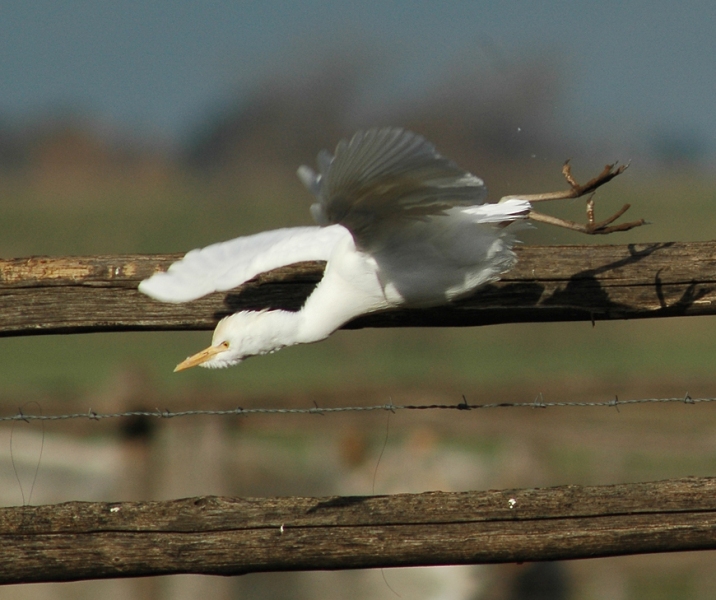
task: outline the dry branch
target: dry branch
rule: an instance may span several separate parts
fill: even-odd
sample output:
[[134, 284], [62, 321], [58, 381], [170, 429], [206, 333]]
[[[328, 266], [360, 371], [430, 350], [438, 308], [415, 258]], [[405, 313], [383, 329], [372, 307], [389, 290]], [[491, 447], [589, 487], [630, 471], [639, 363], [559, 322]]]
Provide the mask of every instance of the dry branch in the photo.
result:
[[490, 563], [585, 558], [674, 551], [716, 549], [716, 478], [688, 478], [661, 482], [592, 487], [570, 486], [541, 489], [451, 493], [435, 492], [389, 496], [249, 499], [206, 497], [160, 502], [106, 503], [69, 503], [51, 506], [0, 508], [0, 583], [43, 582], [185, 573], [238, 575], [252, 572]]
[[[483, 288], [470, 297], [445, 307], [419, 310], [393, 310], [361, 317], [348, 324], [347, 328], [399, 326], [469, 326], [514, 322], [597, 320], [716, 314], [716, 242], [662, 243], [610, 246], [518, 246], [518, 265], [499, 282]], [[0, 336], [138, 330], [212, 329], [221, 317], [241, 309], [277, 308], [298, 309], [322, 274], [322, 263], [301, 263], [265, 274], [228, 293], [217, 293], [193, 302], [175, 305], [157, 302], [137, 292], [138, 282], [160, 269], [166, 269], [179, 255], [128, 255], [60, 258], [36, 257], [0, 261]]]

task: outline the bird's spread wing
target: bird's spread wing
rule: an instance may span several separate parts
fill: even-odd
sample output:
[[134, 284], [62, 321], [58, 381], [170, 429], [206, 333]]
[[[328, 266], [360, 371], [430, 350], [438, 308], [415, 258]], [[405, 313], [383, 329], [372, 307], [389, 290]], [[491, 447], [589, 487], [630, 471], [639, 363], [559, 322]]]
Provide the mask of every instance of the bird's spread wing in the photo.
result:
[[384, 128], [359, 132], [348, 142], [340, 142], [333, 157], [325, 151], [318, 156], [319, 174], [304, 166], [299, 169], [298, 176], [319, 201], [310, 208], [318, 224], [341, 224], [351, 231], [359, 247], [368, 249], [373, 239], [387, 224], [391, 229], [406, 221], [444, 213], [451, 208], [478, 205], [485, 201], [487, 191], [483, 181], [436, 152], [434, 146], [417, 134], [397, 128]]
[[172, 264], [167, 272], [160, 272], [141, 282], [138, 290], [160, 301], [181, 303], [193, 300], [213, 292], [230, 290], [260, 273], [297, 262], [313, 260], [327, 260], [336, 243], [349, 234], [342, 226], [325, 227], [306, 227], [288, 228], [264, 232], [190, 251], [180, 260]]

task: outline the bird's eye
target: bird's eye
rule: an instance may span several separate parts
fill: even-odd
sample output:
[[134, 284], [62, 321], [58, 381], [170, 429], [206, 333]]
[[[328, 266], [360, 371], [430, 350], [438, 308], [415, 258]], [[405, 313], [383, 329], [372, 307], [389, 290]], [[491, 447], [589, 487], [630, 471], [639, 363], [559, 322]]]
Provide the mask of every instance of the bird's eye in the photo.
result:
[[227, 341], [225, 341], [218, 345], [224, 349], [228, 349], [229, 347], [229, 342]]

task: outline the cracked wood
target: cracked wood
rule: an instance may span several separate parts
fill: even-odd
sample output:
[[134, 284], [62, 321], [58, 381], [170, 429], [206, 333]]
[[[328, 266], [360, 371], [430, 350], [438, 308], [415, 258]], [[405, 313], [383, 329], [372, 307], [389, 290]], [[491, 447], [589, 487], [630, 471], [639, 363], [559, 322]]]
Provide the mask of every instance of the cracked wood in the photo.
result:
[[[500, 323], [621, 319], [716, 314], [716, 242], [668, 243], [587, 246], [517, 246], [518, 264], [500, 280], [477, 291], [472, 296], [442, 307], [427, 309], [399, 309], [363, 316], [347, 324], [345, 328], [407, 326], [474, 326]], [[138, 293], [137, 284], [157, 270], [165, 269], [182, 255], [119, 255], [83, 257], [35, 257], [0, 260], [0, 336], [140, 330], [212, 329], [220, 318], [241, 309], [279, 308], [297, 310], [322, 275], [322, 263], [301, 263], [266, 273], [230, 292], [217, 293], [187, 304], [163, 304]]]
[[581, 486], [477, 492], [404, 494], [388, 496], [253, 498], [202, 497], [168, 501], [111, 503], [72, 502], [58, 505], [0, 508], [0, 583], [42, 582], [187, 573], [226, 575], [288, 570], [343, 569], [557, 560], [674, 551], [716, 549], [716, 478], [686, 478], [657, 482], [585, 487]]

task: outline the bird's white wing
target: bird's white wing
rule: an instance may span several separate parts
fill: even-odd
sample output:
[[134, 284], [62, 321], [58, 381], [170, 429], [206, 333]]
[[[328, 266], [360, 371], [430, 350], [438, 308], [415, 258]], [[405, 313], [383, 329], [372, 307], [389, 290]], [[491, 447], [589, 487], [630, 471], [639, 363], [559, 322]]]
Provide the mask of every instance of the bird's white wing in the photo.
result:
[[238, 238], [188, 252], [182, 259], [172, 264], [166, 272], [159, 272], [139, 284], [139, 291], [161, 301], [179, 303], [193, 300], [213, 292], [230, 290], [260, 273], [297, 262], [315, 260], [328, 260], [335, 244], [349, 234], [345, 228], [337, 225], [328, 227], [301, 227], [280, 229]]
[[386, 226], [392, 229], [409, 221], [443, 213], [451, 208], [483, 204], [487, 191], [483, 181], [436, 152], [434, 146], [417, 134], [397, 128], [384, 128], [359, 132], [348, 142], [342, 141], [337, 145], [335, 157], [324, 151], [318, 156], [319, 174], [304, 166], [298, 170], [299, 177], [309, 190], [317, 196], [318, 202], [311, 207], [311, 211], [318, 224], [339, 223], [350, 230], [360, 248], [369, 249], [372, 241]]

